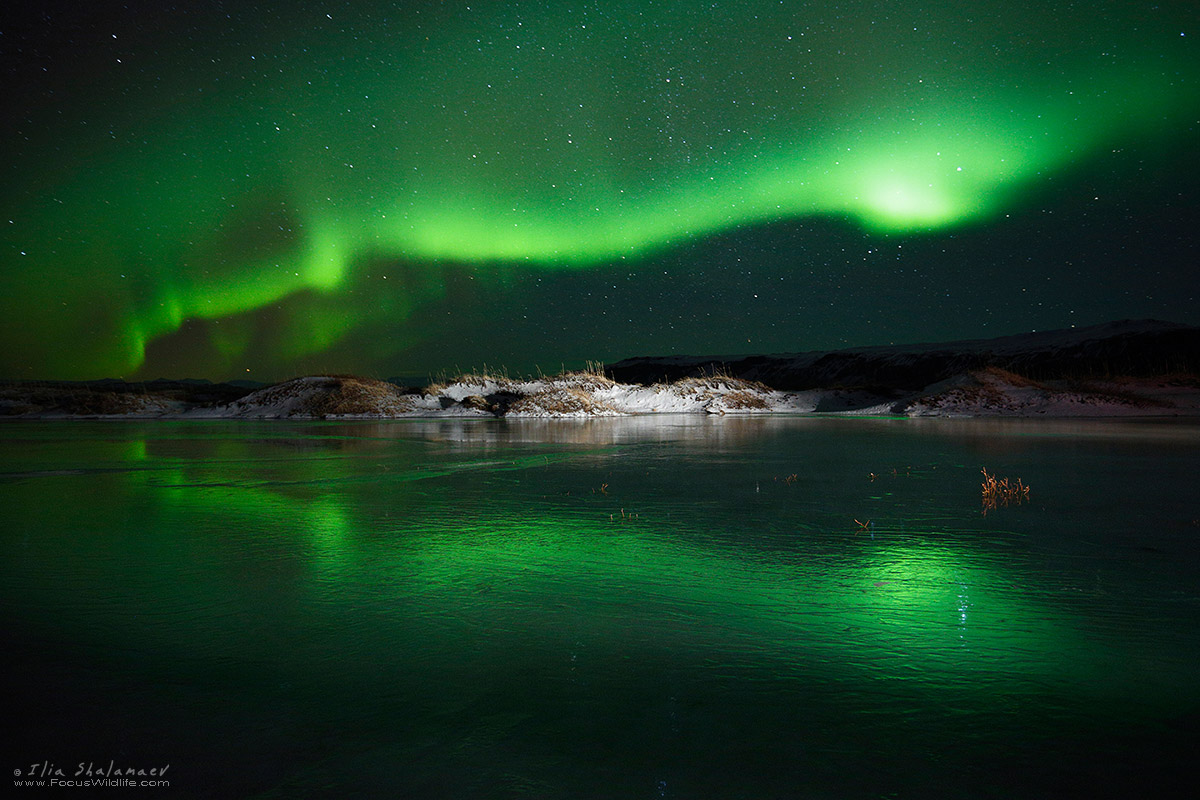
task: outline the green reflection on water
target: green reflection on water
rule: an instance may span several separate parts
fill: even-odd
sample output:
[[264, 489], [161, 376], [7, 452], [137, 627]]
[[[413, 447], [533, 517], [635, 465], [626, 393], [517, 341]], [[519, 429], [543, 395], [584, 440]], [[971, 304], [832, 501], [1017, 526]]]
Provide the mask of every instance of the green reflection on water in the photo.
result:
[[[981, 519], [977, 505], [976, 450], [1026, 473], [1065, 448], [1055, 437], [918, 436], [890, 421], [828, 427], [731, 425], [671, 439], [660, 431], [621, 438], [621, 428], [559, 428], [547, 438], [526, 427], [206, 425], [156, 427], [22, 426], [0, 430], [0, 519], [5, 602], [20, 640], [50, 648], [41, 669], [80, 668], [104, 685], [136, 678], [195, 714], [196, 693], [216, 692], [229, 711], [199, 713], [215, 728], [229, 715], [249, 714], [266, 698], [297, 705], [300, 716], [366, 728], [404, 758], [423, 736], [459, 741], [439, 759], [477, 758], [506, 740], [544, 747], [585, 711], [603, 741], [628, 728], [633, 710], [648, 704], [656, 721], [689, 697], [692, 731], [725, 726], [788, 743], [776, 706], [803, 709], [838, 748], [863, 725], [873, 740], [904, 731], [914, 713], [929, 730], [894, 752], [891, 769], [950, 735], [971, 753], [1097, 728], [1153, 724], [1197, 703], [1193, 666], [1200, 641], [1187, 605], [1197, 598], [1185, 558], [1162, 563], [1130, 558], [1121, 540], [1078, 505], [1079, 528], [1037, 505]], [[1166, 485], [1196, 450], [1153, 450], [1168, 469], [1152, 479]], [[866, 480], [882, 464], [916, 464], [911, 475]], [[858, 502], [879, 524], [857, 532], [849, 519]], [[716, 758], [714, 741], [678, 746], [700, 760]], [[1038, 479], [1039, 497], [1055, 497], [1051, 463]], [[280, 729], [263, 748], [277, 752], [296, 734]], [[1172, 547], [1185, 540], [1163, 527], [1155, 546]], [[403, 736], [386, 722], [394, 717], [415, 720]], [[1121, 477], [1122, 449], [1105, 447]], [[1174, 513], [1157, 496], [1152, 514]], [[1134, 445], [1128, 457], [1145, 464], [1145, 452]], [[796, 470], [795, 484], [770, 480]]]

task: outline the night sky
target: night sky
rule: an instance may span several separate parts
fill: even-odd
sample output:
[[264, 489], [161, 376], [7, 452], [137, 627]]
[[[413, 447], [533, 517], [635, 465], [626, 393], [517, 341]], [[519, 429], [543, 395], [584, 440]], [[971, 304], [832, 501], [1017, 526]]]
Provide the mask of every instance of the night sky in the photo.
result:
[[1200, 99], [1200, 13], [1193, 2], [1023, 2], [1019, 0], [618, 2], [87, 2], [76, 0], [0, 10], [0, 61], [4, 68], [0, 264], [0, 378], [192, 377], [274, 379], [329, 370], [385, 377], [500, 364], [518, 373], [638, 355], [763, 353], [992, 336], [1142, 316], [1200, 324], [1197, 254]]

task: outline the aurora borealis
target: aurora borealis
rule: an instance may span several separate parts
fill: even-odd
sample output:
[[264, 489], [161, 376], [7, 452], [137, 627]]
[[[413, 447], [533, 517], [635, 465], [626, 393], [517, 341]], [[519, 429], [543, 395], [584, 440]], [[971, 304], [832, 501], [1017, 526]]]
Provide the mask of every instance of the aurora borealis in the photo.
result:
[[1191, 3], [628, 2], [344, 2], [40, 4], [37, 11], [3, 11], [0, 41], [6, 78], [0, 296], [0, 378], [189, 377], [273, 379], [317, 370], [392, 375], [501, 362], [516, 370], [640, 354], [769, 352], [992, 335], [1136, 316], [1200, 323], [1196, 302], [1196, 128], [1200, 113], [1197, 16]]

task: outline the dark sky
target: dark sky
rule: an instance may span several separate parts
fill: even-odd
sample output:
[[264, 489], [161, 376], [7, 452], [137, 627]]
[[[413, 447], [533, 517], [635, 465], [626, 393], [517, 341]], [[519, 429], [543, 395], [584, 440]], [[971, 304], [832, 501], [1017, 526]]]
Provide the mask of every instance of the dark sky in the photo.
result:
[[1193, 2], [765, 2], [607, 2], [100, 2], [39, 2], [34, 9], [0, 11], [0, 61], [4, 70], [0, 300], [0, 378], [187, 377], [276, 379], [321, 370], [387, 376], [503, 364], [515, 373], [639, 355], [760, 353], [990, 336], [1144, 316], [1200, 324], [1197, 233], [1200, 18]]

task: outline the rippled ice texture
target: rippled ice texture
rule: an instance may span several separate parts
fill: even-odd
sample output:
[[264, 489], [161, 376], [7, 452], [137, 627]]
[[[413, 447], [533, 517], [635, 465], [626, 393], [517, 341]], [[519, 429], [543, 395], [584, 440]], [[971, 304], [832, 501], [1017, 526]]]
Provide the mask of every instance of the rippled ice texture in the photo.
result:
[[[1162, 797], [1191, 776], [1200, 730], [1200, 428], [1184, 423], [660, 417], [573, 421], [414, 421], [371, 424], [273, 423], [19, 423], [0, 426], [0, 587], [10, 644], [4, 651], [7, 714], [21, 732], [7, 767], [52, 761], [70, 775], [81, 761], [170, 766], [171, 796], [538, 798]], [[981, 467], [1032, 486], [1028, 502], [987, 510], [979, 498]]]

